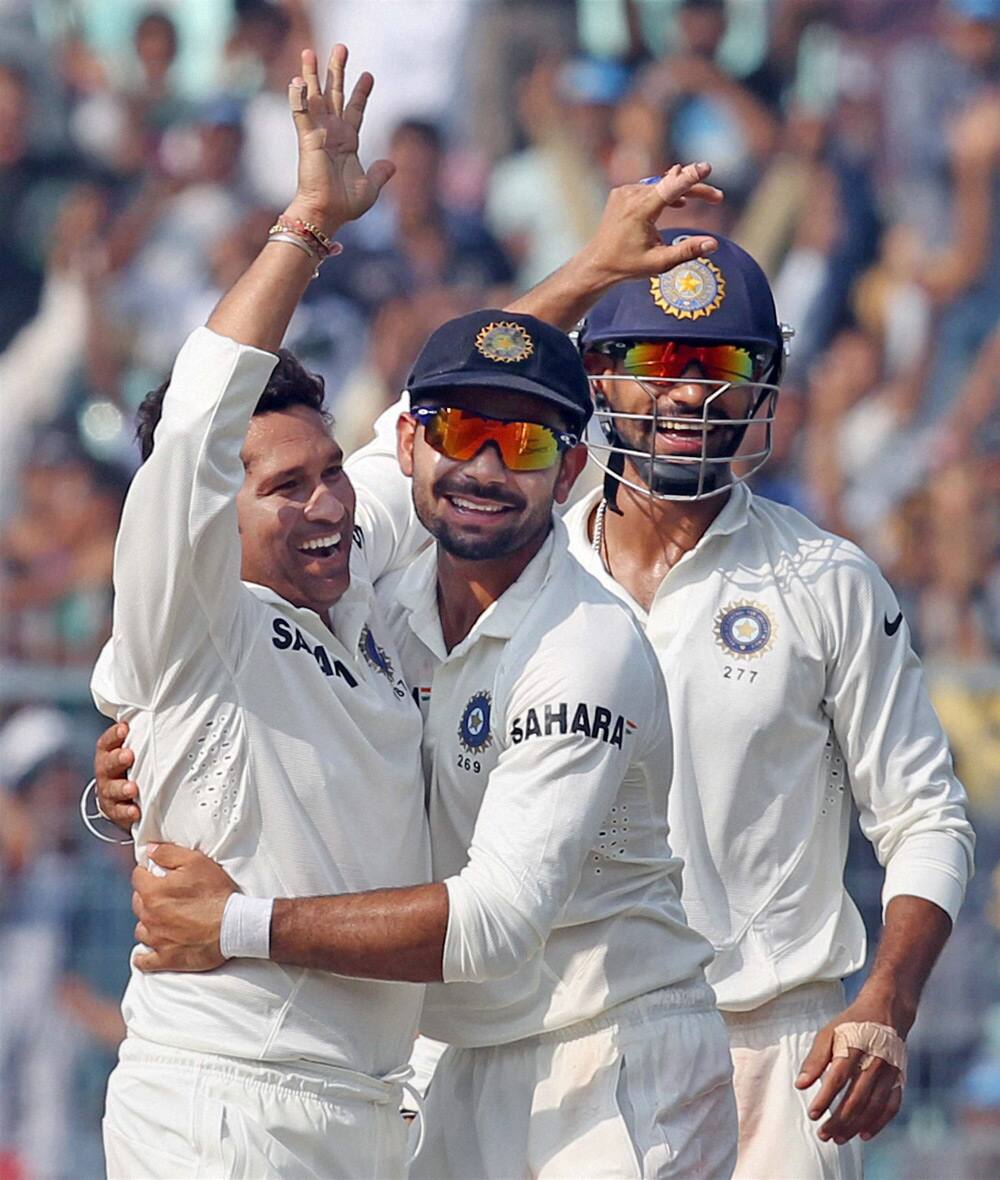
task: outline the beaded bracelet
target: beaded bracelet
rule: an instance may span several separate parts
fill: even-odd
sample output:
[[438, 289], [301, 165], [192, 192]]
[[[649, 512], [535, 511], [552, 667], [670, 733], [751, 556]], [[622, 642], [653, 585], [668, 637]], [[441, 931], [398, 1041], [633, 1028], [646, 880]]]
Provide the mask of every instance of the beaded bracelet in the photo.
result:
[[331, 239], [316, 225], [298, 218], [291, 219], [282, 216], [278, 218], [274, 225], [269, 229], [269, 234], [281, 232], [290, 233], [304, 240], [311, 246], [315, 247], [324, 258], [340, 254], [343, 248], [341, 244]]

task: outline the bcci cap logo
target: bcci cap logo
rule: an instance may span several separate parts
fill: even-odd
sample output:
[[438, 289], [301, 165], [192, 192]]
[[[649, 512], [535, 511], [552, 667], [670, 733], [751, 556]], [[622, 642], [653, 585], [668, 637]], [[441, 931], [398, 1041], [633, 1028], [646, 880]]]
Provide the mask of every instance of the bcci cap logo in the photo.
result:
[[773, 647], [776, 626], [768, 611], [760, 604], [748, 600], [726, 605], [716, 616], [714, 629], [717, 644], [725, 650], [739, 658], [753, 659], [762, 656]]
[[474, 694], [466, 705], [458, 727], [458, 737], [463, 748], [469, 753], [475, 753], [488, 748], [492, 743], [492, 736], [490, 731], [491, 709], [491, 696], [489, 692], [481, 691]]
[[494, 322], [482, 328], [477, 335], [475, 345], [478, 352], [488, 360], [500, 363], [512, 363], [526, 360], [534, 351], [534, 344], [526, 329], [521, 325], [513, 321]]
[[373, 670], [382, 675], [392, 682], [394, 678], [394, 670], [391, 660], [384, 649], [380, 647], [367, 623], [362, 630], [359, 642], [359, 651], [366, 662]]
[[[654, 303], [668, 315], [681, 319], [698, 319], [709, 315], [720, 307], [725, 297], [726, 285], [721, 270], [705, 257], [698, 257], [650, 279], [650, 288]], [[674, 238], [670, 244], [679, 244], [691, 235], [683, 234]]]

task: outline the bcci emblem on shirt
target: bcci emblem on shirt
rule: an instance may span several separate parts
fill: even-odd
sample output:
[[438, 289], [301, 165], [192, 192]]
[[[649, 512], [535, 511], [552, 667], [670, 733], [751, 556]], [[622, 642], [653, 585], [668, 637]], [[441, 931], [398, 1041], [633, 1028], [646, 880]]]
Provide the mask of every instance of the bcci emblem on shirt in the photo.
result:
[[359, 652], [367, 663], [373, 670], [382, 675], [392, 682], [394, 678], [394, 670], [391, 660], [385, 651], [377, 642], [368, 624], [365, 624], [359, 639]]
[[758, 603], [747, 601], [726, 605], [716, 616], [714, 629], [717, 644], [729, 653], [739, 658], [752, 659], [763, 655], [773, 647], [776, 626], [768, 611]]
[[491, 704], [491, 694], [485, 691], [480, 691], [473, 695], [465, 707], [458, 729], [459, 740], [464, 750], [471, 754], [487, 749], [492, 743], [492, 736], [490, 730]]

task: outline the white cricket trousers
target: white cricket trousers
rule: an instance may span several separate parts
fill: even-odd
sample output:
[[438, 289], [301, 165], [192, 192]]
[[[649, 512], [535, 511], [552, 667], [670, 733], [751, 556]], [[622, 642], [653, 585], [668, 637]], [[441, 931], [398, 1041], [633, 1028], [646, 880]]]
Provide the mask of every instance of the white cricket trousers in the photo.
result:
[[821, 1079], [806, 1091], [796, 1090], [794, 1081], [818, 1031], [846, 1007], [841, 983], [818, 983], [801, 986], [750, 1012], [722, 1012], [729, 1032], [740, 1128], [739, 1152], [735, 1180], [860, 1180], [863, 1175], [861, 1141], [857, 1138], [842, 1146], [820, 1140], [816, 1132], [826, 1117], [814, 1123], [808, 1116], [808, 1105], [822, 1084]]
[[128, 1037], [121, 1047], [119, 1062], [109, 1080], [103, 1131], [108, 1180], [378, 1180], [403, 1180], [407, 1167], [406, 1127], [399, 1113], [401, 1084], [334, 1067], [271, 1064], [176, 1050]]
[[449, 1047], [439, 1061], [425, 1100], [426, 1126], [424, 1142], [411, 1167], [410, 1180], [688, 1180], [728, 1180], [735, 1162], [737, 1128], [728, 1040], [710, 988], [701, 983], [692, 987], [668, 988], [630, 1001], [594, 1020], [505, 1045], [470, 1049]]

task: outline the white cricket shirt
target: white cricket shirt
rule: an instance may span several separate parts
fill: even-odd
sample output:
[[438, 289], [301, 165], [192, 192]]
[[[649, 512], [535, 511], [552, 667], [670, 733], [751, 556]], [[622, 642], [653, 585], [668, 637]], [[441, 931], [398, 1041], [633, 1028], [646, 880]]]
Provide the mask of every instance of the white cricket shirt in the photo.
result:
[[[470, 632], [450, 653], [445, 648], [436, 601], [437, 549], [429, 547], [406, 568], [379, 579], [375, 587], [424, 716], [424, 754], [434, 878], [447, 884], [450, 908], [441, 984], [428, 984], [421, 1032], [464, 1048], [500, 1044], [588, 1020], [631, 998], [677, 983], [700, 983], [712, 949], [687, 923], [680, 901], [680, 862], [669, 850], [666, 797], [671, 765], [671, 738], [663, 679], [653, 652], [632, 615], [570, 556], [564, 524], [554, 518], [552, 533], [516, 582], [480, 616]], [[348, 464], [360, 500], [397, 519], [397, 536], [407, 536], [409, 489], [395, 462], [391, 410], [380, 421], [378, 438]]]
[[605, 570], [588, 537], [588, 520], [602, 493], [597, 491], [574, 506], [566, 516], [572, 551], [582, 565], [632, 608], [656, 651], [668, 685], [674, 732], [674, 773], [670, 797], [671, 840], [684, 862], [684, 904], [692, 925], [711, 940], [718, 954], [707, 974], [724, 1009], [749, 1010], [802, 983], [841, 978], [864, 964], [865, 938], [862, 921], [843, 884], [852, 794], [859, 808], [862, 828], [886, 872], [882, 904], [901, 893], [931, 900], [955, 918], [972, 868], [973, 835], [965, 813], [965, 794], [954, 776], [947, 741], [924, 689], [922, 672], [896, 599], [876, 565], [854, 545], [825, 531], [792, 509], [755, 496], [739, 483], [703, 539], [667, 573], [647, 614]]
[[[203, 851], [218, 860], [248, 894], [281, 897], [333, 894], [426, 882], [430, 871], [420, 760], [421, 717], [399, 672], [400, 662], [374, 598], [363, 551], [352, 544], [352, 585], [332, 610], [332, 631], [310, 610], [294, 607], [265, 587], [242, 583], [235, 498], [245, 476], [239, 455], [251, 414], [277, 358], [199, 328], [178, 355], [151, 457], [135, 476], [126, 501], [116, 550], [114, 634], [94, 674], [93, 691], [101, 711], [128, 722], [144, 802], [135, 851], [141, 861], [148, 841], [167, 840]], [[130, 1033], [179, 1048], [271, 1061], [313, 1060], [381, 1076], [408, 1060], [424, 990], [417, 985], [354, 979], [257, 960], [235, 960], [208, 974], [132, 974], [122, 1007]]]
[[404, 567], [378, 579], [375, 587], [424, 718], [424, 757], [434, 877], [448, 887], [450, 910], [443, 965], [445, 983], [428, 985], [421, 1027], [427, 1036], [465, 1047], [501, 1044], [593, 1018], [634, 997], [674, 984], [700, 983], [712, 952], [706, 940], [689, 928], [680, 899], [680, 861], [670, 850], [666, 815], [673, 747], [665, 689], [655, 655], [632, 614], [571, 557], [564, 524], [554, 517], [552, 533], [516, 582], [480, 616], [467, 637], [447, 653], [441, 631], [436, 589], [436, 549], [431, 545], [411, 561], [412, 549], [429, 541], [413, 510], [409, 480], [401, 475], [395, 456], [395, 424], [403, 402], [381, 415], [374, 440], [348, 460], [348, 471], [380, 542], [380, 567], [401, 564], [393, 546], [408, 556]]

